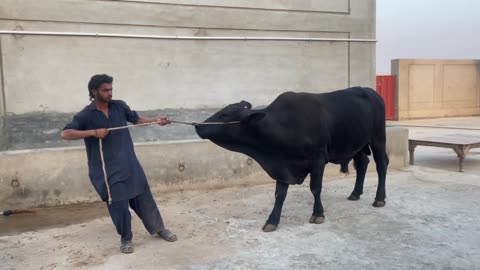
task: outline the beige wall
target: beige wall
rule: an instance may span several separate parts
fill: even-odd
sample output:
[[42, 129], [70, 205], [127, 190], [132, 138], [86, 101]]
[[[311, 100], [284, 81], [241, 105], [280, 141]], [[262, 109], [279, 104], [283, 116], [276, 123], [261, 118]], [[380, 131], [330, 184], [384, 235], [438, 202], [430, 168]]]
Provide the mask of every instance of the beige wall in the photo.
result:
[[[88, 101], [86, 85], [90, 76], [96, 73], [108, 73], [115, 77], [115, 97], [127, 100], [130, 106], [138, 111], [168, 108], [216, 108], [245, 99], [256, 105], [267, 105], [279, 94], [287, 90], [322, 92], [358, 85], [374, 87], [375, 69], [375, 42], [250, 41], [168, 40], [125, 38], [54, 36], [0, 35], [0, 43], [3, 57], [4, 87], [7, 113], [22, 114], [38, 111], [47, 112], [74, 112], [80, 110]], [[296, 1], [246, 0], [241, 1], [225, 0], [140, 1], [130, 0], [103, 1], [97, 0], [1, 0], [0, 5], [0, 30], [107, 33], [147, 35], [298, 37], [375, 39], [375, 0], [308, 0]]]
[[398, 120], [421, 118], [448, 117], [480, 115], [480, 60], [430, 60], [408, 59], [398, 59], [392, 61], [392, 75], [396, 75], [396, 83], [397, 95], [396, 104]]

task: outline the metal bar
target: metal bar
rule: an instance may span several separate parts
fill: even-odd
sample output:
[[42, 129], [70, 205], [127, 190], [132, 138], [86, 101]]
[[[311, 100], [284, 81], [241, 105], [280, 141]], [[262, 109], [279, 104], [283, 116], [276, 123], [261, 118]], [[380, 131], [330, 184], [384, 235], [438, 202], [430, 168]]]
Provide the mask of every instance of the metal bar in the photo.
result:
[[5, 82], [3, 60], [3, 55], [2, 40], [0, 37], [0, 79], [1, 83], [0, 86], [1, 90], [0, 92], [2, 103], [2, 111], [0, 112], [0, 116], [7, 116], [6, 97]]
[[29, 35], [52, 36], [66, 36], [89, 37], [108, 37], [113, 38], [117, 37], [128, 38], [151, 39], [183, 40], [235, 40], [258, 41], [315, 41], [338, 42], [377, 42], [377, 39], [362, 39], [340, 38], [322, 38], [300, 37], [246, 37], [237, 37], [205, 36], [173, 36], [151, 35], [142, 35], [122, 34], [100, 33], [71, 32], [53, 32], [31, 31], [0, 30], [0, 35]]
[[[450, 129], [467, 130], [480, 130], [480, 128], [459, 127], [451, 126], [430, 126], [416, 125], [402, 124], [398, 124], [393, 121], [391, 121], [389, 126], [407, 127], [426, 128], [446, 129]], [[390, 121], [389, 119], [388, 121]]]

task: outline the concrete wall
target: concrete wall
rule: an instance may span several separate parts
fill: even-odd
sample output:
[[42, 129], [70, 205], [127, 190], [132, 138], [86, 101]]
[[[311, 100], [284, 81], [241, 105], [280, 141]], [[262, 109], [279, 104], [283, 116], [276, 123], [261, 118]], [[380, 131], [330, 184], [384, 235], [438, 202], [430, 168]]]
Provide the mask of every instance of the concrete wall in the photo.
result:
[[480, 60], [430, 60], [408, 59], [397, 59], [392, 61], [392, 75], [396, 76], [396, 84], [397, 94], [396, 103], [398, 114], [398, 120], [421, 118], [450, 117], [480, 115]]
[[[278, 94], [287, 90], [322, 92], [358, 85], [374, 87], [375, 73], [375, 43], [367, 42], [286, 41], [170, 40], [152, 39], [58, 36], [0, 35], [3, 79], [0, 92], [6, 106], [0, 112], [5, 120], [4, 150], [39, 148], [44, 143], [45, 147], [64, 146], [52, 137], [65, 125], [59, 123], [58, 116], [69, 119], [72, 113], [81, 110], [88, 102], [87, 81], [95, 73], [107, 73], [114, 76], [114, 97], [126, 100], [133, 109], [146, 113], [165, 109], [176, 110], [173, 115], [179, 115], [185, 109], [201, 110], [207, 108], [216, 108], [245, 99], [257, 106], [269, 104]], [[148, 35], [215, 36], [315, 37], [375, 39], [375, 0], [311, 0], [293, 1], [247, 0], [243, 1], [195, 0], [170, 1], [98, 0], [1, 0], [0, 5], [0, 30], [106, 33]], [[14, 122], [20, 118], [26, 124], [32, 123], [35, 115], [41, 114], [45, 128], [21, 126]], [[175, 132], [179, 140], [190, 138], [190, 134]], [[145, 134], [139, 133], [134, 141], [143, 142]], [[22, 144], [15, 139], [20, 135]], [[39, 140], [30, 142], [33, 136]]]
[[[0, 67], [1, 71], [0, 118], [0, 204], [5, 207], [23, 207], [60, 204], [96, 200], [97, 196], [92, 189], [87, 176], [86, 162], [82, 141], [62, 142], [58, 134], [74, 114], [88, 104], [87, 82], [94, 73], [106, 73], [114, 76], [114, 98], [126, 100], [132, 108], [147, 116], [166, 115], [176, 120], [200, 122], [220, 107], [242, 100], [250, 101], [254, 106], [268, 105], [278, 94], [288, 90], [314, 92], [324, 92], [357, 85], [375, 87], [375, 42], [203, 40], [174, 40], [139, 38], [2, 34], [0, 38]], [[290, 1], [255, 0], [88, 0], [1, 0], [0, 5], [0, 30], [154, 35], [254, 37], [305, 37], [359, 39], [375, 39], [375, 0], [312, 0]], [[154, 190], [241, 184], [268, 180], [256, 164], [246, 165], [247, 157], [220, 149], [207, 142], [181, 140], [198, 138], [192, 128], [173, 124], [166, 127], [151, 127], [132, 130], [138, 154]], [[187, 170], [179, 173], [177, 165], [184, 161]]]
[[[84, 147], [70, 147], [33, 150], [10, 151], [0, 152], [0, 204], [4, 209], [63, 204], [95, 201], [99, 199], [90, 182], [88, 176], [87, 161]], [[251, 184], [274, 183], [258, 164], [245, 155], [224, 150], [208, 141], [189, 140], [191, 141], [146, 143], [136, 144], [137, 155], [147, 175], [151, 188], [155, 193], [166, 191], [184, 189], [204, 189]], [[399, 127], [387, 127], [387, 153], [390, 159], [389, 169], [398, 169], [408, 165], [408, 129]], [[327, 179], [335, 177], [344, 177], [339, 171], [339, 165], [328, 164], [325, 174]], [[375, 163], [370, 156], [371, 161], [369, 171], [375, 172]], [[356, 174], [351, 162], [350, 167], [351, 176]]]

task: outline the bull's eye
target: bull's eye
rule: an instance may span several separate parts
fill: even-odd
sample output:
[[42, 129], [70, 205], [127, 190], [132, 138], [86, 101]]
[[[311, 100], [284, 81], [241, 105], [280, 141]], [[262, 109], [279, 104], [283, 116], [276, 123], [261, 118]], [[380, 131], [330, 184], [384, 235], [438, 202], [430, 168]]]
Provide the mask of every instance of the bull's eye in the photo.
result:
[[246, 106], [243, 108], [247, 109], [249, 107]]

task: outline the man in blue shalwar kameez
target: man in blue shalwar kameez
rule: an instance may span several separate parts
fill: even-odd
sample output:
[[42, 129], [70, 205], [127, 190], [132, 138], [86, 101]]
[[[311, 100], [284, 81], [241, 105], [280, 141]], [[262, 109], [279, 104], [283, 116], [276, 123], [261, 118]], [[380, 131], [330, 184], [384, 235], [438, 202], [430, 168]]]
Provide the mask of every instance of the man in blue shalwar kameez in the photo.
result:
[[154, 118], [141, 117], [122, 100], [112, 100], [112, 89], [113, 78], [104, 74], [93, 76], [88, 85], [89, 94], [92, 102], [81, 111], [75, 115], [72, 121], [66, 125], [61, 134], [62, 138], [66, 140], [84, 139], [88, 159], [89, 177], [95, 189], [103, 201], [107, 201], [108, 197], [107, 187], [105, 182], [100, 153], [99, 139], [102, 139], [104, 160], [112, 203], [107, 205], [110, 215], [118, 233], [121, 237], [121, 244], [120, 249], [122, 253], [129, 253], [133, 252], [130, 208], [132, 208], [142, 221], [149, 234], [159, 234], [161, 238], [171, 242], [176, 241], [177, 237], [172, 232], [165, 228], [159, 211], [151, 192], [144, 172], [135, 154], [132, 138], [128, 129], [120, 129], [109, 132], [108, 128], [126, 126], [128, 122], [135, 124], [158, 122], [162, 126], [171, 123], [166, 117]]

